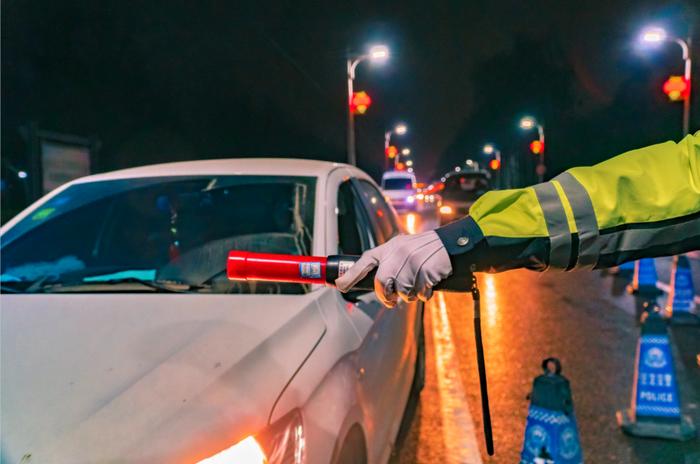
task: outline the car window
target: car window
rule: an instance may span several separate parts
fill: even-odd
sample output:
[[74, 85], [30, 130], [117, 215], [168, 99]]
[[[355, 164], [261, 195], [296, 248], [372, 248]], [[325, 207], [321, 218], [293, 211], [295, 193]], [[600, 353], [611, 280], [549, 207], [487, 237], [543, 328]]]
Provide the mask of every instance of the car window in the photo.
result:
[[490, 189], [488, 178], [482, 174], [466, 174], [462, 175], [451, 175], [444, 181], [443, 198], [448, 199], [469, 201], [478, 199], [483, 194]]
[[413, 184], [411, 178], [387, 178], [389, 179], [384, 179], [382, 183], [385, 190], [409, 190], [413, 189]]
[[399, 228], [394, 213], [387, 204], [383, 196], [376, 187], [366, 180], [359, 179], [356, 184], [361, 194], [364, 198], [364, 202], [369, 211], [369, 215], [375, 228], [375, 233], [378, 243], [380, 244], [385, 242], [399, 233]]
[[352, 185], [351, 181], [343, 181], [339, 188], [338, 195], [338, 209], [337, 213], [338, 219], [338, 253], [349, 255], [360, 255], [366, 250], [375, 246], [376, 240], [372, 231], [367, 222], [367, 216], [361, 201]]
[[230, 249], [293, 254], [310, 254], [314, 217], [315, 178], [283, 176], [183, 176], [115, 180], [77, 184], [51, 199], [0, 237], [2, 257], [0, 280], [4, 286], [21, 287], [43, 279], [77, 282], [128, 277], [152, 281], [175, 281], [198, 286], [217, 274], [216, 285], [206, 291], [218, 293], [299, 293], [304, 291], [301, 285], [253, 284], [228, 282], [224, 272], [227, 254]]

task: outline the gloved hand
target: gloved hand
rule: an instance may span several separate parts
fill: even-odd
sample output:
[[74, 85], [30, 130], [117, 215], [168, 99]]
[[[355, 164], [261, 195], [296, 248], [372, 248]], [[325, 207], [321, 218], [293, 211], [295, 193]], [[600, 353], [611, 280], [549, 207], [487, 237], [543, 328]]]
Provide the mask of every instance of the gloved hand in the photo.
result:
[[399, 296], [406, 301], [427, 300], [432, 296], [432, 287], [447, 277], [452, 273], [452, 267], [448, 253], [435, 230], [414, 235], [400, 235], [377, 247], [366, 251], [353, 266], [335, 281], [337, 288], [344, 292], [348, 291], [374, 268], [378, 267], [374, 283], [375, 291], [381, 302], [389, 307], [395, 306]]

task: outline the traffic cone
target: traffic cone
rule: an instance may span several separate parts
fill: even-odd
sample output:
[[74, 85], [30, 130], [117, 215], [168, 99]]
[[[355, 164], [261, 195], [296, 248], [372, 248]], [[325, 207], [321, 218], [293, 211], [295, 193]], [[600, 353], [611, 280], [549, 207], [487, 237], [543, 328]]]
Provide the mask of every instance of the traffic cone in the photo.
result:
[[700, 323], [700, 319], [696, 310], [696, 304], [694, 300], [695, 295], [690, 264], [687, 256], [674, 256], [674, 264], [671, 277], [669, 298], [666, 308], [667, 313], [671, 314], [672, 323], [685, 324], [695, 324]]
[[644, 296], [656, 296], [662, 293], [657, 287], [657, 274], [653, 258], [643, 258], [643, 259], [636, 261], [634, 270], [632, 283], [627, 287], [628, 293], [637, 294]]
[[681, 405], [675, 372], [671, 347], [667, 329], [667, 320], [662, 317], [657, 307], [642, 316], [641, 336], [637, 345], [634, 381], [630, 409], [617, 411], [616, 416], [619, 425], [625, 433], [635, 436], [659, 438], [684, 441], [695, 437], [695, 428], [690, 417], [681, 415]]
[[[561, 373], [561, 364], [557, 358], [548, 358], [541, 363], [544, 373], [534, 379], [532, 392], [530, 396], [530, 403], [520, 464], [579, 464], [583, 463], [578, 431], [573, 406], [569, 381]], [[554, 373], [550, 369], [550, 363], [556, 367]]]

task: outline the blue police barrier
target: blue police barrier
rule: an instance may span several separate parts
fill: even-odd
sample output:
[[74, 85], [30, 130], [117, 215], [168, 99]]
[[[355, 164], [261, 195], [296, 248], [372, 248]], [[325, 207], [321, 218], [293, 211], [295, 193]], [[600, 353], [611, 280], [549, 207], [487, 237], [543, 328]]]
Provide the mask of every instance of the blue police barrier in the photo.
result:
[[621, 277], [628, 277], [632, 275], [633, 275], [635, 267], [635, 262], [633, 261], [629, 261], [622, 264], [618, 267], [618, 271], [617, 275]]
[[[583, 460], [576, 420], [573, 410], [573, 406], [569, 381], [561, 374], [561, 363], [555, 358], [548, 358], [543, 361], [542, 366], [545, 373], [534, 379], [532, 392], [530, 396], [531, 402], [529, 407], [520, 464], [582, 464]], [[554, 373], [549, 369], [552, 364], [556, 367]]]
[[670, 341], [667, 329], [667, 320], [663, 318], [657, 308], [643, 314], [641, 334], [637, 348], [634, 381], [630, 408], [616, 413], [618, 424], [625, 433], [635, 436], [660, 438], [684, 441], [695, 437], [695, 428], [690, 418], [681, 414], [681, 405]]
[[656, 286], [658, 278], [654, 260], [653, 258], [643, 258], [643, 259], [636, 261], [634, 271], [632, 283], [628, 286], [628, 290], [630, 293], [637, 294], [644, 296], [655, 296], [662, 293]]
[[665, 310], [672, 315], [672, 322], [680, 324], [695, 324], [700, 323], [700, 319], [696, 311], [695, 294], [690, 263], [687, 257], [682, 255], [674, 257], [674, 264], [671, 277], [669, 299]]

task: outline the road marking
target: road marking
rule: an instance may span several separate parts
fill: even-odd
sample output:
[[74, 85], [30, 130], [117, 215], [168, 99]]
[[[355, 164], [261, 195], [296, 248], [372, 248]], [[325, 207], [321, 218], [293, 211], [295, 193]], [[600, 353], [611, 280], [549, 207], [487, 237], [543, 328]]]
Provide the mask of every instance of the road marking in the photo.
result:
[[430, 306], [433, 330], [433, 336], [437, 378], [440, 402], [444, 447], [446, 455], [442, 463], [477, 464], [483, 464], [477, 443], [475, 426], [466, 400], [465, 391], [459, 369], [459, 363], [452, 335], [444, 296], [442, 292], [436, 292], [437, 297], [432, 300]]

